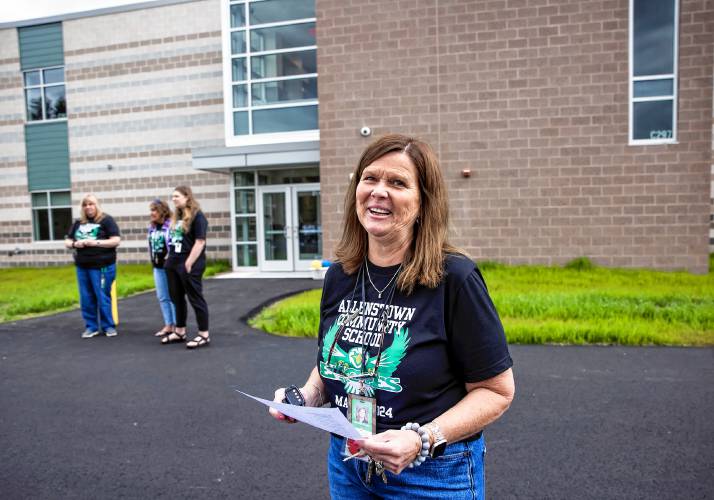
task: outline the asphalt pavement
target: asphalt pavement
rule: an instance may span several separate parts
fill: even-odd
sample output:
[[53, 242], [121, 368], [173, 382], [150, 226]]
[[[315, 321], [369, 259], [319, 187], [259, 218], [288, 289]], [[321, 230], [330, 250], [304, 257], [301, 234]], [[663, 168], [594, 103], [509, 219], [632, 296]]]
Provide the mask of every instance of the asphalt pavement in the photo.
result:
[[[328, 439], [324, 433], [301, 424], [288, 425], [272, 420], [264, 407], [236, 393], [234, 388], [271, 399], [275, 387], [302, 383], [316, 360], [315, 340], [282, 338], [251, 329], [245, 322], [247, 315], [275, 297], [319, 286], [319, 282], [297, 279], [215, 279], [204, 282], [211, 315], [212, 346], [192, 352], [179, 344], [163, 346], [151, 335], [161, 324], [157, 298], [151, 292], [120, 300], [119, 336], [80, 339], [83, 324], [78, 311], [0, 325], [0, 499], [130, 499], [161, 498], [328, 499], [325, 457]], [[631, 348], [615, 347], [511, 346], [518, 394], [510, 410], [486, 431], [487, 496], [493, 499], [714, 498], [714, 348]], [[190, 333], [195, 333], [195, 321], [189, 316]]]

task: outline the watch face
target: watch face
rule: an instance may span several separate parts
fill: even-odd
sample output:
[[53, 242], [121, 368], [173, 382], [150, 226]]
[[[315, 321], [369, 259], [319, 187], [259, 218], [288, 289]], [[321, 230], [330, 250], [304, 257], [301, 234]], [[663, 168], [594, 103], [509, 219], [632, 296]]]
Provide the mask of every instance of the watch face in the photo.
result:
[[431, 453], [430, 451], [431, 458], [435, 458], [439, 457], [443, 455], [447, 446], [447, 442], [446, 440], [442, 440], [437, 442], [432, 446]]

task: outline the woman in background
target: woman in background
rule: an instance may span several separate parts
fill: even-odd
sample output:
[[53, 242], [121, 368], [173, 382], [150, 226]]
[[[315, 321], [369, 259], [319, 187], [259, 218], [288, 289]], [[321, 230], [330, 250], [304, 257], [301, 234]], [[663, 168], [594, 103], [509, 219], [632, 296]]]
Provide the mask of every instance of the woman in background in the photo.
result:
[[99, 334], [101, 328], [107, 337], [117, 336], [118, 315], [116, 297], [116, 248], [120, 243], [120, 231], [113, 218], [102, 210], [100, 203], [94, 195], [88, 194], [82, 198], [79, 209], [80, 217], [73, 224], [65, 238], [65, 247], [73, 250], [80, 296], [81, 311], [85, 324], [85, 331], [81, 334], [81, 338], [91, 338]]
[[210, 346], [208, 308], [202, 292], [202, 278], [206, 265], [205, 251], [208, 222], [193, 195], [191, 188], [186, 186], [177, 186], [172, 195], [172, 200], [175, 206], [175, 210], [171, 219], [169, 255], [165, 265], [171, 298], [176, 308], [176, 323], [174, 332], [162, 337], [162, 344], [186, 341], [186, 321], [187, 315], [186, 296], [193, 307], [198, 325], [198, 335], [186, 343], [186, 347], [190, 349]]
[[152, 265], [157, 297], [160, 305], [164, 323], [164, 327], [153, 335], [161, 337], [174, 331], [176, 322], [175, 306], [171, 300], [166, 273], [164, 267], [166, 258], [168, 254], [169, 236], [169, 230], [171, 222], [171, 212], [167, 203], [157, 198], [150, 203], [150, 223], [148, 229], [148, 240], [149, 252]]

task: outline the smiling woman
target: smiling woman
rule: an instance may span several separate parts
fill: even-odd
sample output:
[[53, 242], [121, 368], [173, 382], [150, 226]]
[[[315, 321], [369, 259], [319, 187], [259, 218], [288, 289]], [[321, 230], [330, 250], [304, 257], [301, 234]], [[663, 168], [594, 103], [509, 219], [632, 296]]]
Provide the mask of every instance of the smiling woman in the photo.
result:
[[[341, 409], [365, 438], [354, 443], [333, 435], [328, 459], [331, 498], [422, 498], [425, 491], [439, 492], [434, 497], [482, 497], [484, 493], [482, 429], [505, 413], [514, 395], [514, 384], [504, 332], [479, 270], [447, 242], [448, 201], [439, 163], [429, 145], [408, 136], [392, 134], [377, 139], [365, 149], [354, 172], [346, 197], [342, 238], [335, 252], [338, 261], [326, 273], [321, 303], [317, 362], [302, 390], [307, 406], [320, 406], [325, 402]], [[279, 420], [291, 421], [273, 409], [270, 413]], [[283, 400], [284, 389], [276, 390], [275, 401]], [[366, 460], [347, 461], [359, 455]], [[373, 482], [372, 475], [382, 476]]]

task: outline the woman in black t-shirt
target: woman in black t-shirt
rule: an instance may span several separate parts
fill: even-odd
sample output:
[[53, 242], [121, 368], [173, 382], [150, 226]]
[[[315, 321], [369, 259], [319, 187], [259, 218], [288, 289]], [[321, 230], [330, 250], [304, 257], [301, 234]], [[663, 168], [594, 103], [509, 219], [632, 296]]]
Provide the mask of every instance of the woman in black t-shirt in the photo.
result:
[[65, 247], [73, 249], [80, 295], [80, 306], [85, 325], [85, 331], [81, 334], [82, 338], [92, 338], [100, 333], [100, 329], [108, 337], [117, 336], [118, 315], [116, 289], [116, 248], [120, 242], [120, 232], [113, 218], [108, 214], [104, 213], [98, 200], [93, 194], [87, 194], [82, 198], [79, 211], [80, 217], [73, 224], [65, 237]]
[[175, 306], [171, 300], [164, 264], [169, 250], [169, 232], [171, 221], [171, 212], [166, 202], [157, 198], [149, 204], [150, 218], [147, 235], [149, 254], [152, 265], [157, 298], [159, 302], [164, 322], [163, 328], [156, 332], [154, 336], [161, 337], [174, 331], [176, 320]]
[[186, 347], [190, 349], [210, 346], [208, 307], [202, 292], [202, 278], [206, 264], [205, 250], [208, 222], [193, 195], [191, 188], [186, 186], [177, 186], [173, 192], [172, 199], [175, 206], [169, 231], [169, 253], [164, 266], [167, 276], [171, 298], [176, 310], [176, 320], [175, 331], [161, 338], [162, 344], [186, 341], [186, 322], [187, 316], [186, 295], [194, 310], [198, 325], [198, 335], [186, 343]]
[[[355, 441], [332, 435], [328, 458], [328, 474], [332, 498], [483, 498], [485, 492], [483, 463], [485, 447], [481, 430], [508, 410], [514, 394], [514, 383], [504, 331], [483, 279], [475, 265], [447, 242], [448, 208], [446, 189], [436, 157], [428, 144], [402, 135], [390, 134], [374, 141], [363, 153], [346, 194], [342, 237], [335, 253], [337, 260], [326, 273], [322, 295], [317, 362], [301, 391], [307, 406], [320, 406], [327, 403], [342, 410], [364, 437]], [[293, 420], [271, 408], [270, 413], [281, 421]], [[277, 389], [274, 400], [283, 401], [285, 389]], [[365, 431], [365, 412], [372, 427]]]

